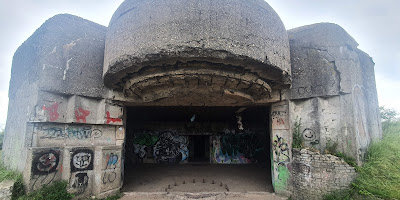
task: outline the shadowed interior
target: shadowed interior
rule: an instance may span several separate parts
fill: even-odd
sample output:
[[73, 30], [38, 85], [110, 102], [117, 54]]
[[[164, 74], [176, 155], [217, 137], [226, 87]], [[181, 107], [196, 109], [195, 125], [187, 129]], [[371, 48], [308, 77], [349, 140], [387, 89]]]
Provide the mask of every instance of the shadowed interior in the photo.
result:
[[[244, 192], [249, 191], [268, 191], [272, 192], [270, 164], [269, 107], [129, 107], [127, 115], [127, 131], [125, 151], [125, 176], [124, 185], [125, 191], [148, 192], [165, 192], [166, 187], [168, 191], [197, 192], [212, 192], [227, 191], [225, 183], [230, 191]], [[205, 180], [208, 184], [195, 185], [193, 179], [201, 183]], [[168, 189], [168, 185], [172, 186], [180, 182], [181, 186]], [[183, 182], [192, 183], [186, 186]], [[223, 187], [219, 186], [223, 181]], [[247, 187], [241, 187], [244, 183]]]

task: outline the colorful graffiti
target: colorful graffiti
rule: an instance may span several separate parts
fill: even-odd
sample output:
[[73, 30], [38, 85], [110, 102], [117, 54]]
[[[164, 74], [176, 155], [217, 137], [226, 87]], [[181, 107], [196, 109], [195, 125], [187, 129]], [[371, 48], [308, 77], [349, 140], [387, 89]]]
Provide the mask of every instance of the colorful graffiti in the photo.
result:
[[57, 120], [59, 116], [58, 111], [59, 104], [56, 102], [55, 102], [49, 107], [43, 106], [43, 108], [41, 109], [48, 111], [49, 117], [49, 121], [55, 121]]
[[285, 139], [277, 135], [274, 137], [273, 144], [273, 151], [275, 155], [274, 157], [274, 161], [278, 163], [285, 163], [290, 161], [289, 152], [289, 147]]
[[133, 142], [134, 148], [134, 153], [141, 158], [146, 158], [155, 159], [156, 162], [161, 163], [177, 163], [182, 162], [188, 159], [189, 154], [187, 137], [175, 135], [169, 131], [164, 132], [159, 132], [150, 134], [146, 133], [136, 135]]
[[277, 179], [275, 179], [273, 183], [274, 183], [274, 187], [275, 191], [287, 190], [286, 189], [288, 184], [289, 176], [290, 178], [290, 173], [287, 167], [283, 165], [278, 165], [277, 170]]
[[31, 190], [33, 190], [44, 185], [47, 185], [51, 183], [55, 178], [57, 174], [60, 160], [60, 154], [59, 150], [47, 149], [49, 150], [45, 150], [35, 153], [34, 156], [32, 164]]
[[261, 162], [266, 159], [264, 146], [266, 141], [261, 135], [255, 134], [240, 134], [234, 135], [228, 134], [230, 135], [216, 136], [212, 137], [212, 145], [213, 143], [212, 152], [212, 159], [213, 163], [228, 164], [245, 164]]
[[82, 171], [88, 170], [92, 170], [93, 168], [93, 161], [94, 157], [93, 155], [93, 151], [89, 149], [75, 149], [71, 160], [71, 172]]
[[75, 110], [76, 123], [77, 122], [83, 121], [81, 122], [86, 123], [86, 118], [90, 113], [90, 111], [88, 110], [86, 110], [82, 108], [78, 108], [78, 110]]
[[117, 154], [111, 153], [107, 156], [107, 158], [106, 165], [102, 180], [103, 182], [103, 184], [112, 183], [116, 180], [117, 176], [116, 170], [118, 162], [119, 162], [119, 157]]

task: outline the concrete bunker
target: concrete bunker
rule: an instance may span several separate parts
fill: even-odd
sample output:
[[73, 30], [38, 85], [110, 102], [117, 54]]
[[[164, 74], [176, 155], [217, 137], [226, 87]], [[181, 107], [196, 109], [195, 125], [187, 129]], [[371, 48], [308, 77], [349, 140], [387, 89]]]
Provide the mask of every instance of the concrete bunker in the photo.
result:
[[[300, 199], [317, 199], [327, 192], [347, 187], [355, 175], [354, 168], [336, 158], [305, 150], [292, 150], [293, 128], [301, 117], [303, 125], [297, 130], [305, 140], [304, 145], [323, 152], [329, 143], [337, 143], [337, 150], [355, 158], [361, 164], [368, 145], [382, 136], [374, 74], [374, 63], [368, 55], [357, 48], [357, 42], [338, 25], [326, 23], [310, 25], [287, 31], [276, 12], [263, 0], [220, 0], [216, 1], [198, 0], [125, 0], [115, 13], [107, 27], [70, 15], [58, 15], [49, 19], [26, 41], [19, 47], [14, 56], [10, 83], [8, 116], [5, 133], [3, 159], [8, 167], [23, 172], [26, 189], [32, 191], [58, 180], [69, 181], [68, 190], [79, 198], [94, 196], [101, 198], [119, 191], [127, 179], [132, 162], [149, 162], [155, 158], [163, 162], [179, 162], [183, 159], [190, 163], [203, 165], [205, 160], [212, 161], [212, 147], [218, 137], [220, 142], [226, 127], [237, 136], [241, 136], [236, 112], [244, 107], [243, 114], [249, 112], [250, 118], [242, 116], [243, 130], [256, 130], [257, 126], [267, 127], [264, 135], [268, 137], [265, 147], [271, 154], [264, 157], [272, 164], [262, 172], [270, 174], [274, 193]], [[136, 144], [157, 142], [165, 136], [149, 137], [139, 140], [144, 130], [170, 131], [171, 126], [177, 138], [186, 137], [188, 153], [185, 152], [178, 141], [166, 134], [165, 140], [171, 140], [177, 144], [172, 155], [164, 152], [154, 153], [154, 148], [137, 148], [137, 154], [146, 154], [146, 158], [133, 155], [136, 135]], [[244, 153], [231, 151], [230, 157], [238, 157], [234, 162], [253, 160]], [[215, 170], [226, 171], [223, 167], [237, 166], [214, 164]], [[228, 121], [226, 126], [213, 125], [224, 119]], [[266, 184], [270, 183], [268, 176], [259, 175]], [[256, 125], [246, 125], [246, 120], [254, 121]], [[171, 165], [155, 165], [164, 170]], [[226, 159], [227, 150], [219, 159]], [[204, 119], [203, 113], [211, 113]], [[178, 127], [185, 127], [179, 133]]]
[[[270, 150], [271, 152], [269, 106], [245, 107], [206, 107], [128, 107], [127, 114], [125, 153], [124, 191], [149, 192], [159, 192], [164, 190], [184, 192], [210, 192], [221, 191], [242, 192], [272, 192], [271, 165]], [[168, 185], [175, 186], [168, 189]], [[193, 181], [197, 181], [197, 186]]]

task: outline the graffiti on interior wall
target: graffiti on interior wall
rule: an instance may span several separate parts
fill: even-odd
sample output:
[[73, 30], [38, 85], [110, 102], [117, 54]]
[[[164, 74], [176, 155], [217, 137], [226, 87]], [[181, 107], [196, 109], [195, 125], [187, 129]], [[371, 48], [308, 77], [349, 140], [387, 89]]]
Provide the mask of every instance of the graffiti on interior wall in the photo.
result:
[[189, 155], [188, 144], [187, 137], [175, 135], [169, 131], [168, 131], [148, 134], [150, 133], [144, 133], [135, 135], [134, 142], [134, 153], [141, 158], [146, 158], [155, 159], [159, 163], [178, 163], [187, 160]]
[[284, 138], [277, 135], [274, 137], [273, 144], [273, 151], [275, 155], [274, 160], [274, 161], [278, 163], [285, 163], [290, 161], [289, 154], [289, 148], [288, 144]]
[[34, 154], [34, 159], [33, 157], [32, 165], [31, 188], [32, 190], [41, 186], [50, 184], [55, 178], [59, 169], [60, 155], [60, 151], [58, 150], [48, 149], [50, 150], [41, 151]]
[[112, 122], [113, 123], [117, 122], [121, 122], [122, 120], [123, 119], [115, 118], [111, 118], [111, 116], [108, 110], [106, 113], [106, 123], [108, 124]]
[[103, 184], [112, 183], [116, 180], [117, 176], [116, 170], [118, 162], [120, 162], [119, 157], [117, 154], [111, 153], [107, 155], [105, 171], [104, 170], [103, 179], [102, 177]]
[[49, 115], [49, 121], [55, 121], [57, 120], [59, 116], [58, 111], [59, 104], [56, 102], [55, 102], [49, 107], [43, 106], [43, 108], [42, 109], [47, 111]]
[[160, 135], [159, 136], [159, 140], [154, 146], [154, 152], [153, 150], [154, 158], [160, 163], [178, 163], [184, 161], [188, 158], [189, 154], [188, 145], [188, 141], [186, 137], [184, 136], [179, 136], [173, 135], [169, 132], [167, 132]]
[[71, 162], [71, 172], [82, 171], [89, 170], [93, 170], [93, 159], [94, 161], [93, 151], [89, 149], [78, 149], [73, 151]]
[[36, 127], [39, 132], [40, 138], [41, 139], [60, 139], [58, 140], [66, 139], [85, 139], [98, 138], [102, 136], [102, 131], [98, 129], [91, 129], [93, 128], [89, 126], [86, 126], [82, 127], [69, 127], [65, 129], [56, 127], [51, 127], [47, 128], [41, 127]]
[[240, 134], [234, 135], [228, 134], [230, 135], [216, 136], [212, 137], [212, 159], [213, 163], [228, 164], [245, 164], [261, 162], [266, 158], [264, 146], [265, 146], [265, 138], [263, 138], [258, 134]]
[[73, 177], [71, 181], [72, 183], [72, 188], [76, 189], [76, 192], [73, 193], [77, 194], [81, 194], [84, 193], [87, 187], [88, 187], [88, 183], [89, 179], [88, 174], [83, 172], [79, 172], [81, 173], [76, 173], [74, 177]]
[[310, 144], [315, 145], [319, 144], [319, 139], [318, 141], [317, 136], [316, 134], [312, 129], [308, 128], [307, 128], [303, 130], [302, 135], [305, 141], [309, 142]]
[[[159, 137], [156, 135], [145, 134], [147, 133], [143, 134], [142, 134], [135, 136], [134, 141], [134, 153], [138, 155], [140, 158], [144, 158], [147, 154], [147, 150], [151, 151], [153, 150], [153, 146], [159, 141]], [[152, 156], [154, 154], [151, 152], [148, 154]]]
[[86, 123], [86, 118], [89, 114], [90, 116], [90, 111], [88, 110], [86, 110], [82, 108], [78, 108], [78, 110], [75, 110], [75, 114], [76, 122], [78, 122], [83, 121], [81, 122]]

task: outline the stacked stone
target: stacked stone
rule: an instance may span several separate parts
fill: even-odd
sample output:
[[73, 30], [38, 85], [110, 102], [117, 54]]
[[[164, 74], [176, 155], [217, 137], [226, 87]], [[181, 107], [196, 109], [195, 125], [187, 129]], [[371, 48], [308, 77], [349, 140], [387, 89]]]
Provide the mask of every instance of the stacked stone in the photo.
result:
[[336, 190], [347, 189], [356, 176], [355, 168], [351, 166], [341, 159], [336, 156], [328, 154], [323, 155], [318, 152], [314, 152], [308, 149], [304, 149], [300, 150], [294, 149], [293, 154], [292, 173], [293, 189], [294, 199], [322, 199], [323, 195]]

